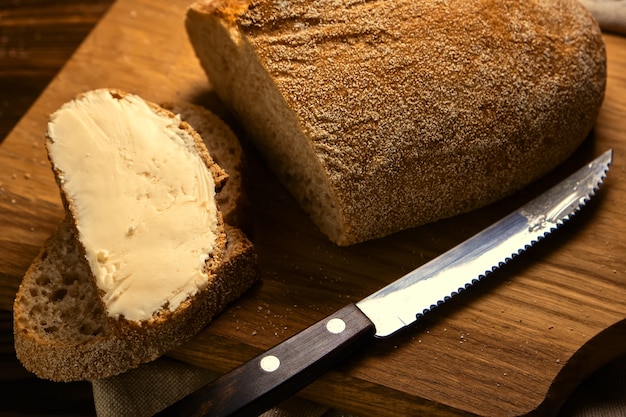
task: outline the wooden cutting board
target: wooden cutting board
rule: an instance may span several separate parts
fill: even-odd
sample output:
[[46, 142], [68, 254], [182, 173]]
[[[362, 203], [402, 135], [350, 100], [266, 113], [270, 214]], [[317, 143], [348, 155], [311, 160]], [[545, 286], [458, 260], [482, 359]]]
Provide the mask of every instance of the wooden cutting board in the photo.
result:
[[[564, 228], [498, 272], [429, 315], [413, 327], [392, 338], [374, 342], [303, 391], [302, 396], [327, 405], [367, 416], [429, 415], [434, 416], [478, 415], [484, 416], [547, 415], [554, 413], [574, 387], [593, 371], [626, 352], [626, 176], [624, 158], [626, 151], [626, 39], [606, 34], [610, 72], [605, 101], [595, 131], [568, 162], [546, 178], [504, 201], [468, 214], [348, 248], [335, 247], [320, 234], [253, 151], [248, 151], [254, 226], [252, 235], [260, 258], [263, 280], [221, 315], [203, 333], [170, 356], [223, 373], [348, 303], [359, 299], [474, 234], [608, 148], [615, 148], [615, 161], [605, 185], [589, 206]], [[58, 194], [42, 144], [48, 115], [79, 92], [100, 87], [116, 87], [156, 102], [183, 100], [202, 104], [225, 116], [187, 40], [182, 21], [189, 0], [119, 0], [0, 147], [0, 307], [9, 310], [22, 275], [63, 214]]]

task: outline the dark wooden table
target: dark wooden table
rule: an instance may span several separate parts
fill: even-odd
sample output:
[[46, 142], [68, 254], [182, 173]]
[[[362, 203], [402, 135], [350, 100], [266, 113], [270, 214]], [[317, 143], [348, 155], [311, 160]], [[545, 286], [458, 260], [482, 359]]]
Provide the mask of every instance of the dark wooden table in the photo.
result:
[[[0, 0], [0, 143], [61, 68], [84, 38], [108, 9], [114, 0]], [[95, 416], [91, 387], [90, 383], [59, 384], [38, 379], [22, 368], [15, 356], [12, 333], [12, 316], [10, 311], [0, 311], [0, 417], [21, 415], [38, 416], [57, 415], [74, 416]]]
[[[0, 143], [64, 64], [84, 38], [106, 12], [114, 0], [0, 0]], [[62, 384], [39, 380], [22, 368], [15, 356], [13, 348], [11, 311], [0, 311], [0, 416], [42, 416], [46, 415], [83, 416], [95, 415], [90, 383]], [[576, 407], [576, 400], [591, 392], [606, 392], [605, 386], [613, 385], [616, 379], [607, 379], [607, 374], [611, 374], [619, 366], [626, 368], [621, 361], [606, 367], [587, 380], [564, 409], [563, 416], [570, 416], [569, 409]]]

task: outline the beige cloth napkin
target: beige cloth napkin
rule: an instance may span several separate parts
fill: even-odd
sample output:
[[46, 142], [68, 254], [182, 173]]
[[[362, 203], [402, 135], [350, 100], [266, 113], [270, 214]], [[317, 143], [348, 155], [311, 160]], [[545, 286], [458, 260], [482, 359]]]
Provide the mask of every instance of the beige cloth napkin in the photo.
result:
[[[169, 358], [163, 357], [153, 362], [145, 364], [135, 369], [118, 376], [102, 380], [92, 382], [96, 412], [99, 417], [149, 417], [216, 378], [217, 374], [211, 371], [183, 363]], [[286, 400], [271, 410], [263, 414], [263, 417], [351, 417], [348, 414], [322, 406], [306, 400], [295, 397]]]
[[598, 22], [603, 31], [610, 32], [617, 34], [626, 35], [626, 0], [579, 0], [592, 14]]
[[621, 358], [602, 368], [584, 381], [570, 397], [569, 401], [566, 403], [558, 417], [622, 417], [626, 416], [626, 358]]
[[[98, 417], [118, 417], [122, 416], [145, 417], [150, 416], [215, 378], [214, 374], [209, 371], [191, 366], [167, 358], [163, 358], [119, 376], [100, 381], [93, 381], [94, 400]], [[626, 0], [578, 0], [590, 10], [603, 30], [614, 33], [626, 35]], [[264, 415], [264, 417], [339, 417], [348, 415], [298, 398], [294, 398], [286, 401]], [[617, 408], [612, 404], [607, 405], [608, 410], [588, 405], [573, 412], [572, 416], [620, 416], [626, 414], [626, 382], [617, 397], [623, 399]], [[621, 368], [626, 376], [626, 359]], [[618, 381], [622, 380], [618, 375]]]

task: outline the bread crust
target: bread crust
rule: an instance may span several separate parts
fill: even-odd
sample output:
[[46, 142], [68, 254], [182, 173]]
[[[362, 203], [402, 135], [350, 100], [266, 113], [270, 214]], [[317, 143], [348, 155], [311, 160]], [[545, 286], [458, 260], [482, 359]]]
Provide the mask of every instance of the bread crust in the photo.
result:
[[590, 13], [575, 0], [530, 1], [498, 0], [445, 2], [425, 0], [377, 1], [248, 1], [248, 9], [228, 8], [229, 0], [195, 2], [187, 12], [186, 30], [215, 91], [242, 121], [271, 166], [323, 232], [339, 245], [353, 244], [485, 206], [540, 178], [571, 155], [591, 130], [603, 100], [606, 78], [606, 57], [600, 30]]

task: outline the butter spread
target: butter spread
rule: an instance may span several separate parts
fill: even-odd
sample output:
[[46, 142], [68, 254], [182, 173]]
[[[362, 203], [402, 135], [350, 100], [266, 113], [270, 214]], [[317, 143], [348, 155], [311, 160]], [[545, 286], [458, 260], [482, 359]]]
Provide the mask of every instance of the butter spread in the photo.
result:
[[133, 95], [114, 97], [108, 90], [95, 90], [67, 103], [51, 116], [48, 126], [48, 152], [56, 168], [65, 194], [72, 203], [72, 210], [88, 261], [98, 286], [104, 293], [103, 299], [109, 316], [138, 321], [147, 319], [166, 305], [173, 312], [183, 301], [209, 285], [204, 265], [216, 242], [217, 218], [214, 181], [210, 172], [194, 149], [194, 138], [178, 126], [180, 120], [155, 113], [141, 98]]

